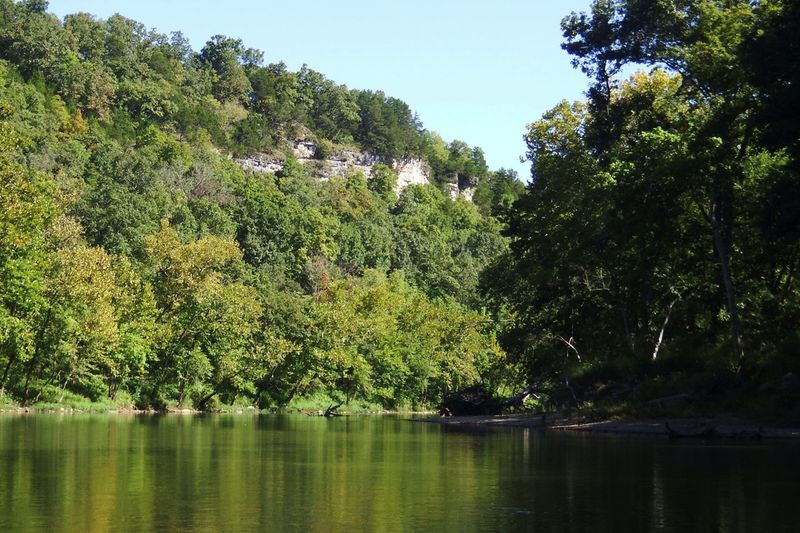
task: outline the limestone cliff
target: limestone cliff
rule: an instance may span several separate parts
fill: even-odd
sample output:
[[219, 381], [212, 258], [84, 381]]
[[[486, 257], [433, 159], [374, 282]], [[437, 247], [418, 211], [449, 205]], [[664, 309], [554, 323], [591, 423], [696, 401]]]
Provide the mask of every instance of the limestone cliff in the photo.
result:
[[[327, 180], [334, 176], [340, 176], [355, 170], [362, 171], [367, 178], [372, 177], [372, 167], [376, 164], [385, 164], [391, 167], [398, 176], [395, 192], [400, 193], [409, 185], [419, 185], [431, 183], [432, 177], [430, 169], [424, 160], [413, 158], [388, 160], [373, 153], [350, 150], [337, 150], [324, 158], [317, 157], [319, 146], [311, 140], [299, 139], [294, 142], [292, 150], [294, 157], [302, 164], [312, 167], [316, 176], [322, 180]], [[262, 154], [258, 154], [235, 160], [245, 170], [260, 172], [276, 172], [282, 170], [284, 163], [282, 159]], [[455, 183], [446, 190], [453, 200], [462, 194], [468, 200], [472, 199], [473, 186], [462, 187]]]

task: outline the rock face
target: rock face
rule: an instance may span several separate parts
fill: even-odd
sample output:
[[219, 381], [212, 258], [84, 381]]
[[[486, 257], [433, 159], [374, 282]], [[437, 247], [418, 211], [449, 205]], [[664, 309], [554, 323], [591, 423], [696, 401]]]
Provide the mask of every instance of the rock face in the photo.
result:
[[315, 170], [315, 174], [322, 180], [327, 180], [334, 176], [341, 176], [353, 171], [362, 171], [369, 179], [372, 166], [376, 164], [387, 164], [384, 159], [374, 154], [349, 150], [340, 150], [323, 159], [315, 157], [317, 150], [317, 145], [309, 141], [296, 141], [293, 150], [293, 154], [301, 164], [312, 166]]
[[458, 196], [460, 191], [457, 183], [445, 183], [444, 185], [445, 193], [454, 201]]
[[430, 183], [430, 172], [426, 164], [422, 161], [418, 159], [404, 159], [394, 161], [393, 167], [398, 176], [397, 187], [397, 192], [401, 191], [405, 188], [411, 185], [422, 185]]
[[477, 185], [477, 180], [474, 178], [463, 178], [454, 173], [445, 177], [445, 182], [443, 186], [445, 193], [449, 196], [451, 200], [455, 200], [460, 197], [461, 197], [471, 202]]
[[295, 141], [293, 149], [293, 154], [299, 159], [309, 159], [314, 158], [315, 154], [317, 150], [317, 146], [314, 142], [300, 139]]
[[236, 160], [237, 163], [245, 170], [268, 173], [273, 173], [283, 169], [284, 163], [280, 159], [272, 158], [262, 154], [259, 154]]
[[[423, 160], [414, 158], [389, 160], [371, 153], [351, 150], [340, 150], [323, 159], [317, 158], [318, 144], [306, 139], [299, 139], [294, 142], [292, 152], [299, 163], [313, 167], [316, 176], [322, 180], [327, 180], [334, 176], [341, 176], [353, 171], [361, 171], [368, 179], [372, 177], [372, 167], [376, 164], [384, 164], [391, 167], [398, 176], [395, 192], [399, 194], [409, 185], [422, 185], [431, 183], [431, 171]], [[235, 160], [243, 169], [257, 172], [272, 173], [282, 170], [285, 163], [280, 159], [262, 154], [258, 154]], [[448, 184], [446, 191], [452, 200], [462, 196], [471, 202], [474, 187], [469, 186], [461, 189], [460, 184]]]

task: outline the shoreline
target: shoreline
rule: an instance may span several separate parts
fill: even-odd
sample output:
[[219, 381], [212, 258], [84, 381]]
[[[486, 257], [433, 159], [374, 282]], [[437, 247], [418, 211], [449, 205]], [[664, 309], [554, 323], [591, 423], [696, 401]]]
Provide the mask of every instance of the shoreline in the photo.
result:
[[[468, 428], [516, 428], [613, 435], [632, 435], [662, 437], [677, 439], [699, 439], [752, 440], [769, 439], [800, 440], [800, 427], [761, 423], [729, 416], [679, 417], [663, 417], [643, 419], [605, 419], [580, 415], [569, 416], [558, 413], [456, 416], [446, 417], [436, 415], [432, 412], [394, 411], [340, 413], [336, 416], [406, 416], [408, 421]], [[323, 416], [316, 410], [293, 410], [284, 412], [264, 411], [252, 407], [203, 411], [187, 408], [170, 408], [160, 411], [125, 408], [100, 409], [14, 407], [0, 409], [0, 415], [74, 415], [83, 414], [116, 415], [263, 415], [287, 414], [311, 416]]]
[[[162, 410], [130, 408], [126, 407], [116, 408], [104, 408], [92, 409], [65, 407], [55, 408], [49, 407], [45, 408], [37, 407], [1, 407], [0, 415], [15, 414], [98, 414], [121, 415], [212, 415], [219, 414], [254, 415], [293, 414], [311, 416], [323, 416], [323, 410], [317, 409], [289, 409], [284, 411], [260, 410], [254, 407], [247, 407], [206, 411], [189, 408], [182, 408], [172, 407]], [[436, 411], [395, 411], [384, 410], [380, 411], [343, 411], [334, 415], [335, 417], [348, 416], [432, 416]]]
[[579, 416], [571, 417], [556, 413], [438, 417], [417, 418], [412, 421], [452, 426], [483, 428], [519, 428], [603, 434], [660, 436], [670, 438], [729, 439], [754, 440], [765, 439], [800, 439], [800, 427], [786, 427], [755, 422], [726, 416], [704, 417], [666, 417], [662, 418], [617, 420], [609, 419], [595, 419]]

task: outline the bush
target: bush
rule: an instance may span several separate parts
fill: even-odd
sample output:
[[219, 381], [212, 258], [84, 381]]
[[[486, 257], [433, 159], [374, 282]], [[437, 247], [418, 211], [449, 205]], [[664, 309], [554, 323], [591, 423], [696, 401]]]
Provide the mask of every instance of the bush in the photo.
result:
[[327, 140], [323, 139], [316, 144], [314, 155], [314, 159], [323, 160], [328, 159], [332, 156], [334, 149], [334, 144]]

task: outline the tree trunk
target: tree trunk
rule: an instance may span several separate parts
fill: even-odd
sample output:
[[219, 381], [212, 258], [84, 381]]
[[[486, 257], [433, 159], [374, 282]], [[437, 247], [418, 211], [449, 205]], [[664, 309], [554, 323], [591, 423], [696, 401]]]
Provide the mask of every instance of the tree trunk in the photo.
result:
[[37, 360], [42, 348], [42, 343], [46, 328], [47, 328], [52, 317], [53, 308], [49, 307], [45, 318], [40, 328], [37, 333], [34, 345], [34, 354], [29, 362], [26, 374], [22, 397], [22, 401], [23, 405], [27, 404], [29, 397], [29, 384], [32, 373], [38, 361]]
[[636, 352], [636, 340], [631, 330], [630, 323], [630, 319], [627, 312], [627, 308], [623, 308], [622, 315], [625, 332], [628, 342], [630, 348], [631, 354], [635, 356]]
[[527, 399], [531, 396], [538, 397], [535, 392], [539, 386], [538, 380], [535, 384], [531, 385], [519, 394], [512, 397], [505, 401], [505, 407], [521, 407]]
[[183, 403], [185, 395], [186, 384], [185, 380], [181, 379], [180, 381], [179, 388], [179, 392], [178, 396], [177, 401], [179, 407], [183, 407]]
[[61, 390], [59, 398], [57, 403], [62, 404], [66, 389], [66, 387], [72, 378], [72, 373], [65, 378], [65, 379], [63, 383], [60, 388]]
[[217, 391], [213, 391], [198, 401], [197, 406], [198, 410], [205, 411], [206, 406], [209, 401], [217, 394]]
[[9, 360], [5, 368], [1, 379], [0, 380], [0, 395], [4, 394], [8, 376], [10, 369], [15, 361], [17, 356], [16, 352], [15, 352], [9, 356]]
[[24, 384], [22, 396], [22, 405], [27, 405], [29, 397], [29, 388], [30, 380], [36, 361], [36, 353], [29, 363]]
[[720, 221], [721, 201], [719, 193], [715, 193], [711, 205], [709, 216], [714, 244], [720, 264], [724, 289], [726, 296], [726, 302], [730, 320], [730, 332], [732, 345], [737, 361], [737, 370], [741, 370], [741, 365], [744, 358], [744, 351], [738, 312], [736, 301], [736, 296], [730, 264], [729, 243], [721, 227]]
[[780, 301], [785, 302], [789, 295], [792, 284], [793, 279], [796, 269], [797, 263], [796, 254], [797, 252], [796, 249], [789, 264], [788, 271], [783, 282], [783, 288], [781, 292]]
[[654, 351], [652, 355], [652, 361], [656, 361], [663, 339], [671, 314], [673, 308], [675, 304], [678, 300], [674, 299], [670, 304], [668, 308], [667, 313], [654, 348]]

